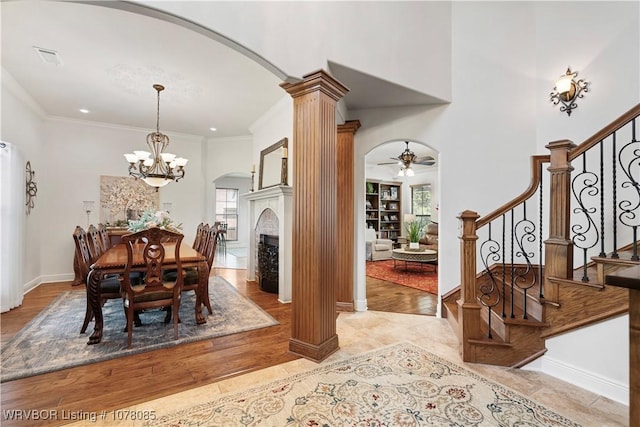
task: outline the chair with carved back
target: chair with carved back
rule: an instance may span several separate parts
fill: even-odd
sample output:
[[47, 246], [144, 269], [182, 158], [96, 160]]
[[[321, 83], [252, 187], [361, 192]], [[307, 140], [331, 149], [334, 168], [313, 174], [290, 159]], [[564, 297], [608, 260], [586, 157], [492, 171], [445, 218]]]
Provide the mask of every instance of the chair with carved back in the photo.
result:
[[103, 251], [104, 252], [108, 250], [112, 245], [111, 246], [111, 241], [105, 224], [99, 223], [97, 227]]
[[92, 224], [88, 227], [87, 231], [88, 245], [90, 253], [91, 263], [95, 262], [100, 256], [104, 252], [101, 237], [97, 228]]
[[200, 247], [203, 236], [204, 223], [200, 223], [197, 228], [194, 241], [192, 248], [196, 250]]
[[[131, 348], [134, 317], [135, 311], [157, 308], [167, 308], [168, 314], [164, 321], [167, 322], [170, 318], [169, 308], [174, 314], [174, 339], [178, 338], [179, 309], [183, 282], [183, 276], [182, 263], [180, 259], [180, 245], [184, 235], [154, 227], [149, 229], [123, 236], [121, 241], [125, 244], [127, 251], [127, 261], [123, 276], [122, 297], [127, 323], [127, 348]], [[162, 243], [168, 239], [175, 242], [174, 251], [177, 275], [174, 281], [167, 280], [163, 275], [163, 263], [166, 256], [165, 247]], [[130, 276], [134, 267], [134, 255], [137, 251], [141, 252], [144, 263], [143, 267], [144, 277], [138, 285], [132, 283]]]
[[199, 253], [203, 254], [205, 252], [207, 243], [207, 239], [211, 228], [209, 224], [207, 223], [208, 224], [204, 224], [201, 231], [202, 235], [198, 246], [193, 249], [196, 249]]
[[[80, 273], [86, 286], [91, 264], [95, 261], [91, 259], [91, 253], [89, 248], [90, 244], [89, 242], [90, 238], [85, 230], [78, 225], [73, 232], [73, 237], [76, 250], [76, 255], [80, 269]], [[104, 278], [100, 283], [101, 301], [103, 305], [109, 299], [121, 298], [120, 287], [121, 286], [119, 276], [113, 275]], [[87, 296], [85, 316], [81, 329], [81, 333], [84, 333], [93, 317], [93, 312]]]

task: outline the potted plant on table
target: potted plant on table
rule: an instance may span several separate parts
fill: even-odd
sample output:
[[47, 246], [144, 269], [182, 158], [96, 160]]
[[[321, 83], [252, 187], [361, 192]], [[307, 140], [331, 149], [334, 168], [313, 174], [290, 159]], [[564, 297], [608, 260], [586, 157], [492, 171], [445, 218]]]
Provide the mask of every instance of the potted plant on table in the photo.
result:
[[407, 233], [407, 237], [409, 241], [409, 249], [419, 249], [419, 239], [423, 236], [426, 225], [426, 222], [421, 218], [417, 219], [412, 214], [408, 221], [405, 219], [405, 226]]

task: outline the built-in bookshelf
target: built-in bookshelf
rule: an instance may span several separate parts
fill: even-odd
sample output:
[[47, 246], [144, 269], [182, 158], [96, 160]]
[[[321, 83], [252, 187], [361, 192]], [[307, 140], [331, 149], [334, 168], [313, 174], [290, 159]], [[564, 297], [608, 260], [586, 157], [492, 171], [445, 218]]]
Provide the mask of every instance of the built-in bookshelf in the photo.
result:
[[374, 228], [378, 233], [378, 238], [385, 239], [390, 239], [396, 241], [401, 234], [401, 182], [387, 182], [368, 180], [366, 183], [366, 204], [365, 208], [366, 222], [368, 228]]

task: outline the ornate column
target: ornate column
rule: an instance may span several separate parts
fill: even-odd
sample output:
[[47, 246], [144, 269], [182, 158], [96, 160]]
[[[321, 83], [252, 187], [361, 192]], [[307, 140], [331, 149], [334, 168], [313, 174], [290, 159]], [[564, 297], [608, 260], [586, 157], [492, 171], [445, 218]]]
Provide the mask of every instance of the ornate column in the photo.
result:
[[325, 72], [321, 70], [304, 76], [302, 81], [295, 83], [285, 83], [281, 85], [294, 99], [294, 118], [293, 141], [295, 145], [293, 160], [292, 287], [292, 336], [288, 347], [291, 352], [315, 361], [321, 361], [338, 349], [338, 337], [336, 333], [336, 320], [337, 214], [337, 136], [335, 114], [337, 101], [349, 90]]
[[[550, 165], [548, 169], [550, 176], [549, 237], [545, 242], [545, 277], [569, 278], [573, 277], [573, 243], [570, 238], [571, 192], [571, 173], [573, 169], [569, 157], [570, 150], [575, 147], [574, 143], [568, 140], [561, 140], [549, 143], [546, 147], [550, 150]], [[545, 280], [544, 293], [545, 299], [558, 303], [558, 287]]]
[[354, 136], [361, 125], [357, 119], [337, 126], [337, 224], [336, 228], [337, 240], [337, 291], [336, 295], [337, 301], [336, 310], [354, 312], [354, 245], [355, 239], [354, 218]]

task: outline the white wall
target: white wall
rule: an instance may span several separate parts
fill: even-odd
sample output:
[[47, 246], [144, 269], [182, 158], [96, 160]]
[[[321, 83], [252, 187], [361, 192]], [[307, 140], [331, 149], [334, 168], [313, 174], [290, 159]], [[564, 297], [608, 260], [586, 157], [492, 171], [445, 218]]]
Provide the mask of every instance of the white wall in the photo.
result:
[[31, 162], [32, 169], [35, 173], [34, 180], [39, 188], [35, 201], [35, 206], [25, 220], [26, 233], [23, 258], [24, 262], [22, 276], [25, 282], [24, 287], [26, 291], [39, 283], [38, 279], [41, 273], [40, 266], [41, 259], [40, 250], [40, 231], [42, 227], [42, 221], [47, 217], [48, 209], [42, 201], [49, 185], [43, 178], [46, 158], [43, 154], [43, 148], [45, 140], [43, 133], [43, 111], [15, 81], [12, 76], [2, 69], [2, 79], [0, 140], [15, 144], [19, 149], [25, 160]]
[[[536, 107], [538, 142], [538, 153], [546, 154], [545, 143], [561, 139], [569, 139], [578, 144], [640, 102], [640, 27], [639, 23], [640, 7], [638, 2], [536, 2], [534, 10], [538, 29], [536, 33], [536, 48], [538, 52], [536, 63], [537, 87]], [[569, 65], [573, 71], [578, 71], [578, 79], [583, 78], [590, 83], [589, 92], [584, 94], [584, 98], [577, 101], [578, 108], [569, 116], [559, 111], [559, 106], [553, 106], [548, 97], [554, 86], [554, 81], [565, 72]]]
[[403, 86], [446, 100], [450, 99], [451, 79], [451, 39], [450, 34], [451, 2], [376, 2], [374, 8], [370, 2], [211, 2], [139, 1], [138, 3], [173, 13], [209, 28], [249, 49], [289, 75], [297, 78], [319, 69], [326, 69], [329, 60]]
[[[42, 221], [40, 274], [43, 282], [67, 280], [72, 276], [72, 265], [74, 246], [71, 236], [76, 225], [87, 227], [87, 218], [83, 208], [83, 200], [95, 200], [95, 210], [90, 217], [91, 223], [97, 224], [100, 220], [100, 175], [128, 176], [128, 165], [122, 154], [146, 147], [146, 135], [150, 130], [127, 128], [88, 122], [51, 118], [46, 120], [44, 130], [48, 140], [42, 147], [44, 163], [41, 179], [46, 184], [42, 189], [42, 206], [46, 213]], [[184, 179], [160, 189], [160, 203], [172, 202], [171, 216], [178, 222], [182, 223], [186, 242], [192, 241], [204, 208], [201, 195], [203, 185], [200, 137], [167, 133], [171, 140], [172, 151], [189, 159]]]

